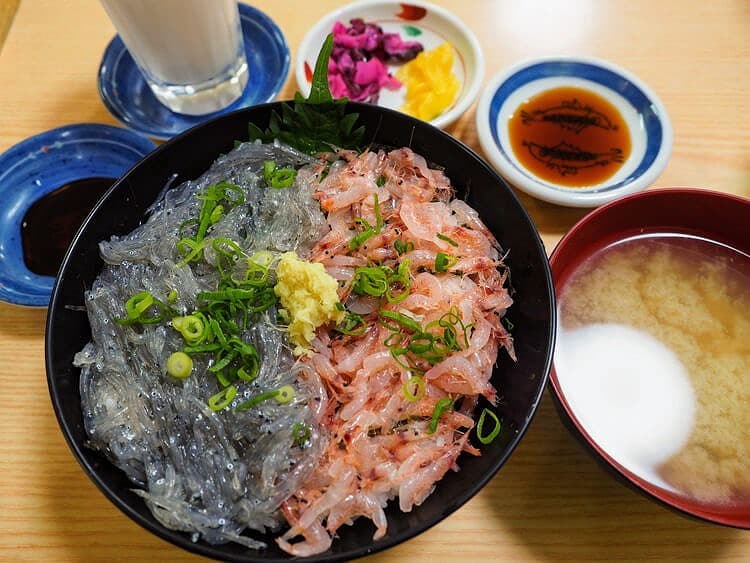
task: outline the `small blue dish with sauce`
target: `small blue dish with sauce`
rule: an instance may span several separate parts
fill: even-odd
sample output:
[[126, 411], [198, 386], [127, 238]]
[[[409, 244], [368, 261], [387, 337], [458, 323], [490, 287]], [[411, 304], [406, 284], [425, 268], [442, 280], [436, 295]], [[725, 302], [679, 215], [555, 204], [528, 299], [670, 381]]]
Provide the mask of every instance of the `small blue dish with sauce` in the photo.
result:
[[[477, 133], [483, 152], [505, 178], [517, 188], [540, 200], [571, 207], [595, 207], [623, 196], [643, 190], [652, 184], [664, 169], [671, 154], [673, 134], [670, 120], [665, 107], [653, 91], [634, 74], [610, 62], [590, 57], [552, 56], [528, 60], [512, 66], [493, 77], [480, 98], [476, 114]], [[553, 103], [540, 101], [553, 94], [561, 97]], [[626, 138], [624, 147], [620, 145], [623, 130]]]
[[159, 102], [153, 94], [120, 37], [115, 36], [105, 50], [98, 74], [98, 87], [101, 98], [108, 111], [125, 126], [137, 132], [158, 140], [166, 140], [202, 122], [222, 114], [253, 105], [273, 101], [285, 83], [290, 65], [290, 51], [284, 36], [276, 24], [264, 13], [253, 7], [240, 3], [239, 9], [249, 73], [248, 83], [239, 99], [223, 110], [209, 114], [196, 116], [175, 113]]
[[0, 156], [0, 299], [13, 305], [47, 307], [58, 268], [70, 242], [84, 219], [99, 199], [117, 179], [157, 146], [152, 141], [138, 134], [119, 127], [94, 123], [67, 125], [38, 134], [15, 145]]

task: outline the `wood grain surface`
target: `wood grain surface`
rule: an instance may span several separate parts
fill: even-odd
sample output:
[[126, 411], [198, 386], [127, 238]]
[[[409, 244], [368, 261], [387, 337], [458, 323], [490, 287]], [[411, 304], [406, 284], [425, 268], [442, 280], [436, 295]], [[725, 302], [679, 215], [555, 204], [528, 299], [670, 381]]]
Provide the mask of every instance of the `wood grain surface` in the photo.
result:
[[[487, 80], [502, 68], [528, 57], [547, 54], [584, 54], [610, 59], [635, 73], [658, 93], [672, 117], [675, 135], [672, 159], [655, 185], [706, 187], [750, 197], [750, 2], [743, 0], [692, 1], [688, 0], [549, 0], [437, 0], [472, 27], [485, 51]], [[561, 425], [547, 396], [530, 429], [509, 462], [482, 492], [449, 518], [415, 539], [366, 560], [373, 561], [458, 561], [721, 560], [750, 561], [750, 533], [682, 518], [619, 484], [594, 463]], [[200, 559], [147, 533], [112, 506], [82, 472], [63, 439], [48, 398], [44, 362], [45, 310], [0, 305], [0, 560], [97, 561], [186, 561]], [[87, 122], [116, 123], [98, 98], [96, 76], [101, 55], [115, 31], [96, 0], [23, 0], [0, 52], [0, 152], [29, 136], [63, 124]], [[280, 24], [295, 57], [296, 47], [311, 24], [343, 0], [259, 0], [253, 3]], [[548, 251], [586, 211], [553, 206], [519, 194], [542, 235]], [[472, 107], [450, 131], [479, 152]], [[288, 99], [297, 88], [291, 71], [280, 98]], [[16, 2], [1, 0], [3, 14], [12, 12]]]

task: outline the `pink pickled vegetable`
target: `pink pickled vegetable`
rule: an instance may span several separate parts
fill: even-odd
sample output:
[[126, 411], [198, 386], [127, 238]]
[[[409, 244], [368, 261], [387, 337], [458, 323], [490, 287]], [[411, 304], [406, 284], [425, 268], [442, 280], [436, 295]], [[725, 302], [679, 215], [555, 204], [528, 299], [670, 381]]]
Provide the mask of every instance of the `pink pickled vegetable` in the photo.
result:
[[367, 23], [359, 18], [351, 20], [349, 28], [339, 21], [333, 26], [334, 46], [329, 63], [329, 84], [332, 95], [336, 98], [346, 97], [353, 101], [377, 102], [381, 88], [396, 90], [401, 87], [401, 83], [389, 73], [387, 64], [403, 63], [412, 59], [423, 50], [422, 44], [416, 41], [403, 41], [397, 33], [385, 33], [381, 27], [373, 23]]

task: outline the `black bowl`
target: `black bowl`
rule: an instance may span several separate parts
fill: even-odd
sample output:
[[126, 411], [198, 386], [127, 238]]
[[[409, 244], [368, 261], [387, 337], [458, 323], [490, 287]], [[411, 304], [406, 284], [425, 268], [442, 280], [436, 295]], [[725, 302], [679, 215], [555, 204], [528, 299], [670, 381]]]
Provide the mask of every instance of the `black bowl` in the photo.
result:
[[[407, 146], [443, 168], [460, 194], [477, 210], [503, 247], [510, 251], [507, 261], [511, 271], [515, 302], [509, 311], [518, 359], [516, 364], [502, 351], [492, 379], [501, 399], [497, 409], [504, 426], [500, 435], [490, 446], [481, 446], [481, 457], [463, 456], [460, 460], [461, 471], [448, 473], [423, 505], [406, 514], [391, 504], [386, 512], [389, 524], [386, 536], [374, 543], [372, 524], [363, 520], [341, 528], [330, 550], [310, 559], [317, 561], [348, 560], [393, 546], [431, 527], [463, 505], [492, 478], [513, 452], [529, 425], [541, 399], [551, 364], [555, 325], [554, 292], [546, 253], [533, 223], [512, 190], [489, 165], [459, 141], [435, 127], [396, 112], [374, 106], [352, 103], [349, 108], [358, 112], [367, 132], [367, 141], [393, 147]], [[248, 108], [210, 120], [170, 140], [136, 165], [105, 194], [82, 225], [63, 262], [51, 298], [46, 329], [46, 365], [51, 399], [60, 425], [72, 451], [90, 478], [119, 509], [151, 532], [187, 550], [218, 559], [234, 561], [283, 561], [291, 558], [277, 547], [270, 534], [261, 538], [270, 546], [259, 553], [234, 544], [214, 546], [202, 542], [192, 543], [188, 534], [168, 530], [155, 520], [141, 498], [131, 491], [132, 483], [99, 453], [86, 448], [79, 393], [79, 370], [72, 365], [73, 356], [90, 340], [90, 328], [83, 306], [85, 288], [89, 288], [103, 265], [97, 249], [100, 240], [131, 231], [143, 220], [147, 209], [168, 182], [175, 184], [200, 176], [218, 156], [231, 150], [235, 140], [246, 140], [248, 121], [266, 127], [272, 110], [279, 110], [278, 102]]]

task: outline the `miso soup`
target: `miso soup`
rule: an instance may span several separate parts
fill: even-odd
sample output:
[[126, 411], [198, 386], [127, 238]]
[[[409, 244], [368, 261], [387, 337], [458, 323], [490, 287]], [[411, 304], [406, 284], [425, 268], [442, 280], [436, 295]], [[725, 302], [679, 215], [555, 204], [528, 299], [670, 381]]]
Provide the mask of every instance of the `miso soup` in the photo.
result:
[[604, 248], [582, 262], [564, 284], [558, 296], [559, 330], [554, 365], [562, 392], [584, 429], [601, 448], [626, 468], [653, 483], [706, 503], [727, 503], [750, 500], [750, 292], [750, 257], [733, 249], [701, 238], [674, 234], [637, 236]]

